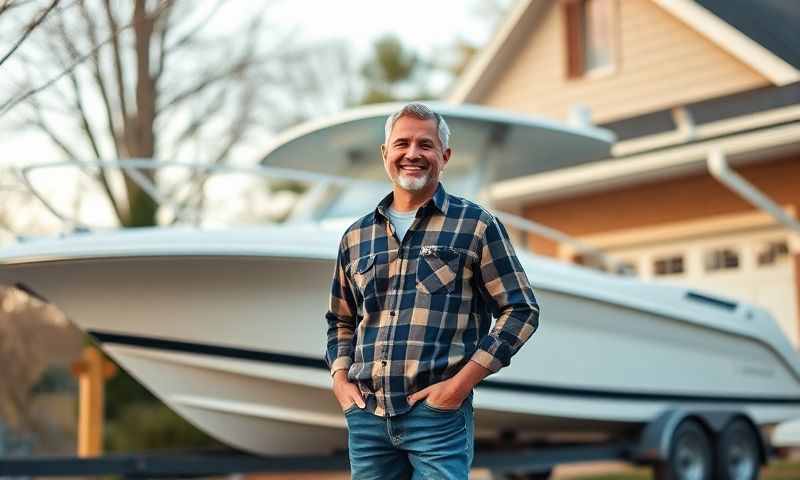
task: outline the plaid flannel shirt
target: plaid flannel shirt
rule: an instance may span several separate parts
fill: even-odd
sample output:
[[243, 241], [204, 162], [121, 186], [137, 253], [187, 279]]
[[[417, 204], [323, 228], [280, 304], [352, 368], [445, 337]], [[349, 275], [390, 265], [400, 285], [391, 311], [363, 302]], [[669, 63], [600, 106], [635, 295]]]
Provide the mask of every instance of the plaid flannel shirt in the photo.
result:
[[[367, 402], [367, 410], [379, 416], [393, 416], [409, 411], [407, 396], [432, 384], [450, 378], [471, 359], [493, 372], [509, 364], [511, 357], [538, 328], [539, 308], [526, 275], [514, 252], [506, 230], [496, 218], [476, 204], [448, 194], [440, 184], [431, 200], [418, 209], [415, 220], [403, 239], [398, 239], [385, 212], [394, 197], [390, 194], [381, 201], [375, 210], [357, 221], [343, 234], [333, 279], [329, 310], [326, 315], [328, 326], [326, 360], [332, 372], [347, 368], [349, 380], [357, 384]], [[492, 315], [497, 319], [490, 330]]]

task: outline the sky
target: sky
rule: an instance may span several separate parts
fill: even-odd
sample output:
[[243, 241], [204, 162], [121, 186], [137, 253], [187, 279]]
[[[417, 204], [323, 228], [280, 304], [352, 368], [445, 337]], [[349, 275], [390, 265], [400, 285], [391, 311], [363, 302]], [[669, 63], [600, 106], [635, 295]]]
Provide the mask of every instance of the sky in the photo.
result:
[[[297, 0], [292, 2], [286, 2], [281, 7], [289, 18], [299, 12], [314, 11], [313, 15], [303, 16], [300, 22], [303, 34], [311, 38], [345, 38], [357, 44], [365, 44], [386, 33], [396, 34], [407, 44], [424, 53], [430, 53], [436, 46], [444, 46], [461, 36], [482, 44], [489, 36], [492, 26], [486, 21], [485, 10], [480, 7], [481, 2], [457, 0], [405, 0], [401, 2], [380, 0], [347, 0], [337, 1]], [[509, 5], [509, 0], [495, 2], [499, 5]]]

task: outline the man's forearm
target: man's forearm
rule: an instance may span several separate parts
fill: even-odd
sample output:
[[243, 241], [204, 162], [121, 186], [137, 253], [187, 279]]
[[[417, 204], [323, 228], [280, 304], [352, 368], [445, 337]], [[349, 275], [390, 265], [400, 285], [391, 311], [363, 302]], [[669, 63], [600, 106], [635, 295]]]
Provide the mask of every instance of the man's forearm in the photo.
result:
[[474, 361], [468, 361], [464, 366], [453, 378], [453, 380], [456, 384], [460, 393], [465, 397], [469, 394], [474, 387], [487, 376], [492, 372]]

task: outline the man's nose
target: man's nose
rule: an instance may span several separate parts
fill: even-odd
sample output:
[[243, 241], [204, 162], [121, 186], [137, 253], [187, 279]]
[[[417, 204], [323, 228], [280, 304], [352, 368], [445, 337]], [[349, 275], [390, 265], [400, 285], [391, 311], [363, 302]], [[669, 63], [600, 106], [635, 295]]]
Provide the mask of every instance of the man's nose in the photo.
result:
[[413, 144], [410, 144], [406, 151], [405, 155], [407, 159], [412, 160], [417, 159], [421, 157], [421, 150], [416, 144], [412, 143]]

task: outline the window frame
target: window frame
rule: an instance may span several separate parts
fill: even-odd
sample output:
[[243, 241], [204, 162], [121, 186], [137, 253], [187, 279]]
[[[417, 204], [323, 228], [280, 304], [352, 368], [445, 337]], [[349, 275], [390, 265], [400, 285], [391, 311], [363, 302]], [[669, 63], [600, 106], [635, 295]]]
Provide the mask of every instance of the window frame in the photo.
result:
[[[790, 260], [792, 255], [788, 239], [775, 238], [762, 241], [754, 251], [754, 259], [756, 267], [760, 269], [774, 267]], [[766, 259], [770, 261], [761, 261]]]
[[564, 34], [565, 74], [566, 80], [590, 79], [612, 75], [618, 71], [620, 60], [619, 49], [621, 44], [620, 39], [620, 9], [618, 0], [599, 0], [609, 2], [610, 14], [610, 64], [590, 69], [586, 69], [585, 34], [585, 19], [586, 5], [589, 0], [561, 0]]
[[[705, 249], [703, 252], [703, 271], [708, 274], [712, 274], [742, 270], [743, 266], [743, 253], [740, 248], [733, 246], [723, 246]], [[728, 267], [726, 254], [731, 253], [735, 256], [736, 264]], [[719, 255], [720, 264], [710, 264], [717, 260], [716, 255]], [[710, 258], [712, 256], [716, 257], [714, 259]]]
[[[686, 253], [678, 252], [673, 253], [654, 255], [651, 259], [651, 273], [653, 278], [660, 278], [687, 275], [688, 273], [688, 262]], [[659, 273], [657, 266], [659, 262], [667, 262], [666, 265], [671, 267], [673, 261], [679, 260], [681, 265], [681, 270], [678, 272], [672, 271], [668, 271], [664, 273]]]

